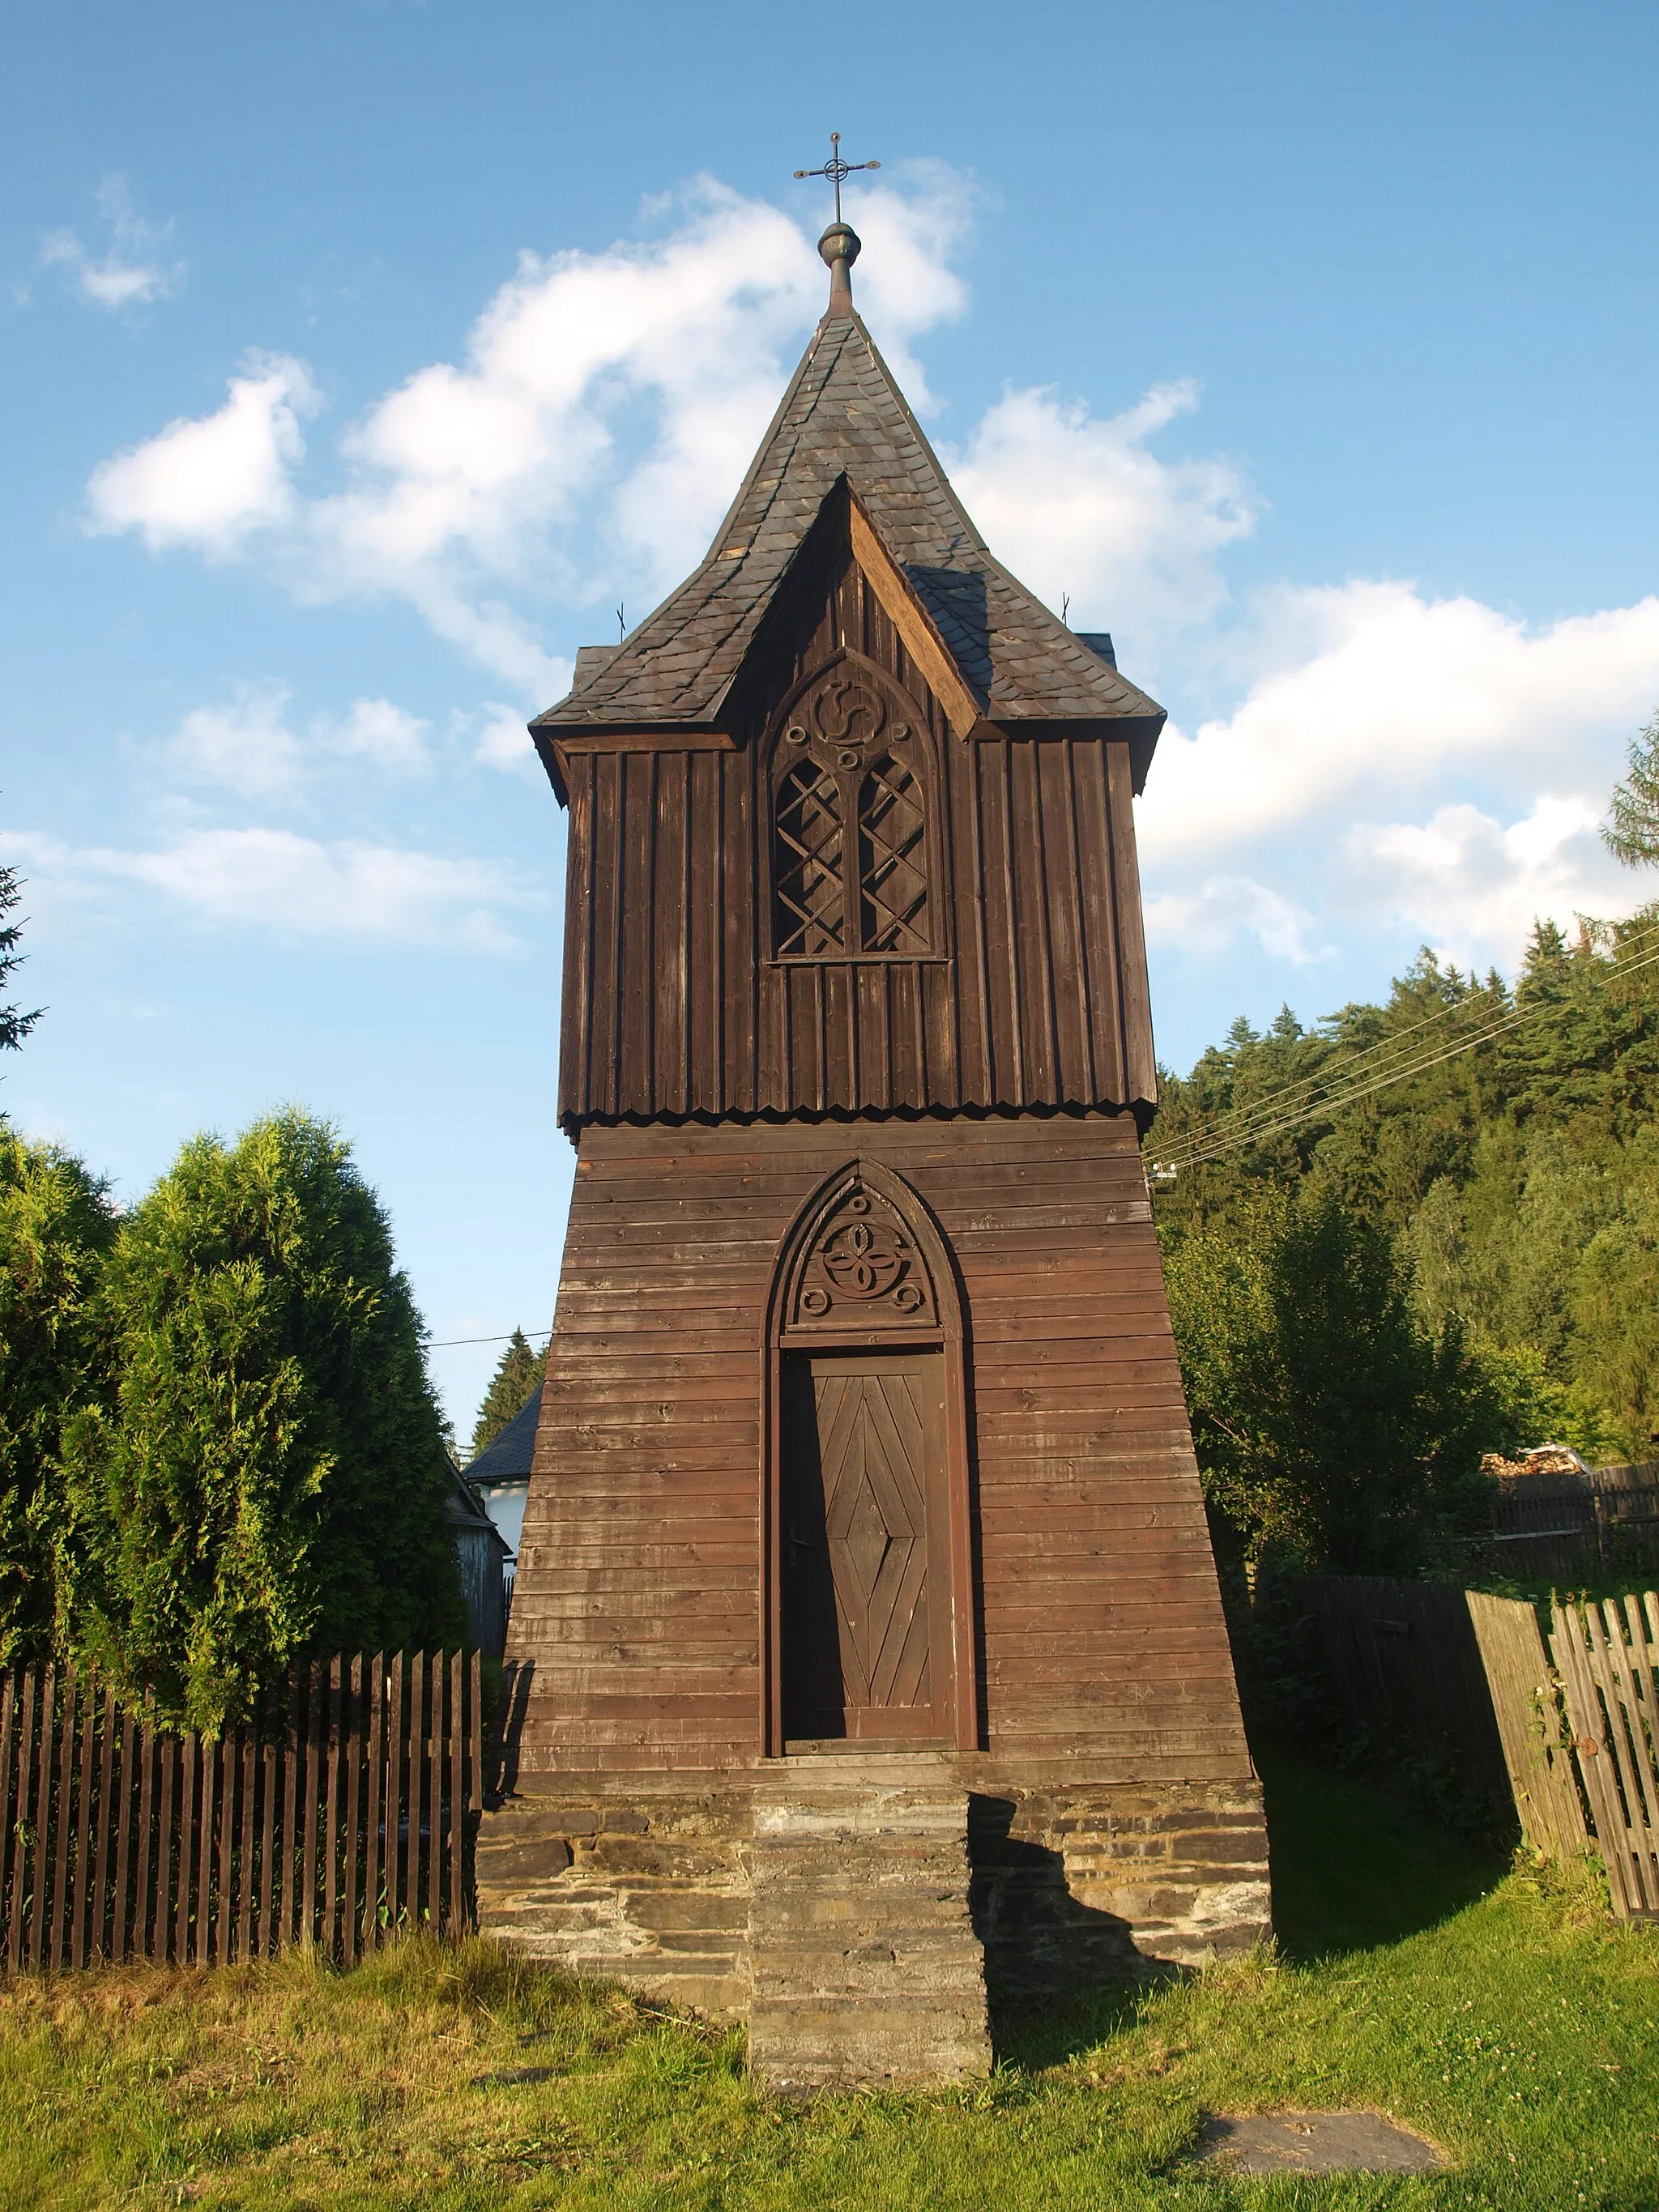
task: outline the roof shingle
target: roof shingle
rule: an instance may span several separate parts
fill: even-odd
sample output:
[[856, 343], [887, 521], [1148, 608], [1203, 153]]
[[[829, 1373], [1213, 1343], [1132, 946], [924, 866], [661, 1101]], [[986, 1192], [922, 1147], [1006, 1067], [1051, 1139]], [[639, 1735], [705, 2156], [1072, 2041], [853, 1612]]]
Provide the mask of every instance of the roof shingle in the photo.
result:
[[998, 722], [1119, 719], [1162, 722], [1162, 710], [1048, 611], [993, 557], [963, 509], [857, 314], [827, 316], [818, 327], [737, 497], [702, 565], [617, 647], [581, 655], [573, 690], [532, 726], [544, 730], [715, 722], [764, 612], [831, 489], [843, 474], [915, 591], [989, 720]]

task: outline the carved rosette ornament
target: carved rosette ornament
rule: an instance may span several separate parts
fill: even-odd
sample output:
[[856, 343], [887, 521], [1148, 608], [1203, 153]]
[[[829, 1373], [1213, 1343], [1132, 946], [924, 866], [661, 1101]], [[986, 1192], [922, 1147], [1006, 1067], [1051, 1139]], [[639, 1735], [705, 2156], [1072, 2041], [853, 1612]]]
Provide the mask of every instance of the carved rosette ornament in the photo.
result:
[[787, 1310], [787, 1327], [793, 1331], [888, 1329], [896, 1324], [927, 1328], [938, 1327], [937, 1303], [927, 1266], [897, 1212], [884, 1197], [856, 1181], [828, 1207], [798, 1265]]

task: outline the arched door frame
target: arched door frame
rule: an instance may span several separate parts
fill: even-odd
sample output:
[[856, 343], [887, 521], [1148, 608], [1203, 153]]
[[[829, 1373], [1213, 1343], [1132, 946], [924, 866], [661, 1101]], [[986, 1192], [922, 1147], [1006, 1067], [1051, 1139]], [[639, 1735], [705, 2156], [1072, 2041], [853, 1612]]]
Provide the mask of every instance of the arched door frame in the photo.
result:
[[[787, 1352], [812, 1350], [940, 1350], [943, 1354], [950, 1573], [947, 1594], [951, 1686], [949, 1711], [942, 1716], [945, 1736], [957, 1750], [979, 1748], [978, 1686], [974, 1598], [975, 1555], [967, 1402], [967, 1349], [963, 1293], [949, 1243], [924, 1198], [907, 1180], [880, 1163], [856, 1154], [821, 1182], [801, 1206], [780, 1246], [769, 1289], [761, 1360], [761, 1457], [762, 1545], [760, 1735], [763, 1757], [783, 1755], [781, 1486], [782, 1361]], [[911, 1322], [901, 1316], [791, 1327], [792, 1291], [824, 1226], [860, 1188], [884, 1200], [900, 1218], [930, 1279], [931, 1308]]]

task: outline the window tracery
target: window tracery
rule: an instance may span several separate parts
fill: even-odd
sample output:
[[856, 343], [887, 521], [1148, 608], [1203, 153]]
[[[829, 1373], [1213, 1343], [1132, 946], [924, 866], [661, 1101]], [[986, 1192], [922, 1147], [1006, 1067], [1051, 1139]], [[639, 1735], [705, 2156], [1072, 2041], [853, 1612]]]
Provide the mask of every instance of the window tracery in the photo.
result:
[[893, 714], [884, 691], [861, 671], [843, 662], [829, 671], [795, 702], [775, 750], [772, 777], [773, 951], [779, 959], [912, 958], [933, 953], [926, 748], [921, 736]]

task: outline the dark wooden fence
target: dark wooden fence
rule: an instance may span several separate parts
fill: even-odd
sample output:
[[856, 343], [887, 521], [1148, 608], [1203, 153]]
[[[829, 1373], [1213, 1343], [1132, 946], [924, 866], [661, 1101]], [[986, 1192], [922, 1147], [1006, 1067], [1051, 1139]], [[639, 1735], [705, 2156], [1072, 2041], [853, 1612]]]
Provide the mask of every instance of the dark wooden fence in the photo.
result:
[[1471, 1784], [1500, 1798], [1509, 1794], [1510, 1784], [1485, 1668], [1462, 1589], [1455, 1585], [1363, 1577], [1310, 1576], [1291, 1584], [1296, 1599], [1314, 1622], [1328, 1682], [1351, 1724], [1396, 1745], [1453, 1760]]
[[1621, 1917], [1659, 1917], [1659, 1592], [1601, 1601], [1555, 1601], [1547, 1638], [1531, 1603], [1440, 1585], [1364, 1577], [1306, 1577], [1291, 1587], [1316, 1629], [1330, 1686], [1349, 1716], [1382, 1738], [1452, 1753], [1470, 1780], [1510, 1792], [1528, 1843], [1546, 1855], [1568, 1858], [1594, 1843], [1606, 1866], [1613, 1911]]
[[206, 1966], [309, 1946], [346, 1962], [408, 1929], [460, 1930], [472, 1917], [469, 1850], [483, 1795], [480, 1655], [416, 1653], [334, 1658], [294, 1679], [284, 1725], [210, 1736], [159, 1729], [149, 1707], [123, 1707], [97, 1682], [48, 1665], [0, 1678], [0, 1961], [9, 1972], [143, 1959]]
[[1549, 1578], [1565, 1589], [1613, 1573], [1641, 1573], [1659, 1566], [1659, 1461], [1575, 1471], [1559, 1471], [1507, 1477], [1497, 1486], [1491, 1534], [1470, 1540], [1477, 1566], [1521, 1580]]

